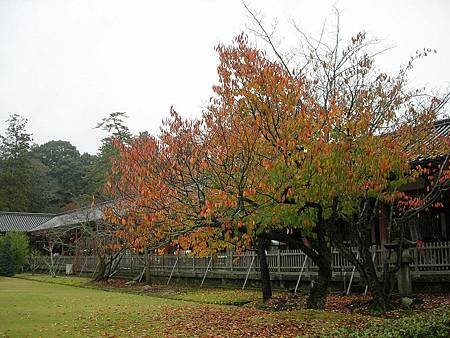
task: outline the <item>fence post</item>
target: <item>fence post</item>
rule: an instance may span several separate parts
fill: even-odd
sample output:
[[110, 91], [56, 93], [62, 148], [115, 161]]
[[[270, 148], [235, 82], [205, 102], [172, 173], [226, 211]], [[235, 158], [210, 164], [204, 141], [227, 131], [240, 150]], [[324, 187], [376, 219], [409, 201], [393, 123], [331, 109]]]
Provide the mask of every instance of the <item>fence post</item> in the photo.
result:
[[79, 273], [79, 275], [80, 277], [82, 273], [87, 262], [88, 258], [86, 255], [84, 263]]
[[174, 264], [169, 277], [167, 282], [167, 286], [169, 284], [175, 269], [175, 268], [177, 265], [179, 258], [179, 256], [177, 256]]
[[280, 274], [281, 272], [281, 257], [280, 250], [277, 250], [277, 270]]
[[212, 255], [210, 259], [204, 275], [201, 283], [200, 287], [202, 287], [206, 278], [206, 276], [210, 267], [213, 258]]
[[242, 287], [242, 290], [244, 290], [245, 286], [246, 286], [249, 275], [254, 262], [255, 256], [254, 252], [252, 252], [252, 259], [250, 265], [248, 269], [244, 283]]
[[296, 295], [298, 287], [304, 270], [305, 265], [307, 261], [307, 257], [308, 258], [306, 254], [304, 256], [304, 261], [302, 265], [300, 273], [298, 278], [297, 281], [294, 292]]
[[[351, 286], [352, 284], [354, 275], [356, 270], [356, 266], [353, 266], [352, 272], [349, 282], [348, 287], [346, 293], [346, 295], [349, 295]], [[358, 260], [360, 255], [358, 250], [358, 252], [356, 258], [356, 260]]]
[[233, 270], [233, 253], [231, 250], [229, 255], [230, 255], [231, 270], [232, 272]]

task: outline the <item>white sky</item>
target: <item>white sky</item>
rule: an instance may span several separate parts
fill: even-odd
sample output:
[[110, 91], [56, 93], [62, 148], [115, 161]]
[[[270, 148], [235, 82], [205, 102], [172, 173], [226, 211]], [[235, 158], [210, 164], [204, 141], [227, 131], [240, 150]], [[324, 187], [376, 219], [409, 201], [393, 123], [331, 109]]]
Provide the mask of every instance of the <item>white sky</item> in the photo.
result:
[[[156, 132], [161, 120], [167, 116], [171, 104], [184, 116], [198, 116], [211, 94], [211, 87], [216, 81], [217, 57], [213, 47], [220, 42], [227, 43], [251, 22], [239, 0], [169, 0], [165, 1], [137, 0], [0, 0], [0, 131], [4, 129], [9, 114], [17, 113], [29, 119], [28, 130], [33, 133], [35, 142], [40, 144], [50, 140], [68, 140], [83, 152], [96, 153], [103, 133], [93, 128], [99, 120], [114, 111], [126, 111], [129, 117], [127, 122], [133, 133], [145, 130]], [[425, 85], [435, 89], [450, 88], [450, 0], [356, 1], [254, 0], [250, 4], [264, 13], [267, 24], [277, 17], [280, 24], [280, 33], [292, 36], [287, 21], [293, 19], [298, 20], [304, 30], [313, 34], [318, 32], [324, 20], [333, 21], [332, 8], [334, 4], [341, 10], [342, 33], [347, 37], [363, 30], [397, 47], [382, 57], [382, 66], [388, 70], [395, 70], [418, 50], [425, 47], [438, 49], [438, 53], [423, 60], [413, 73], [417, 85]]]

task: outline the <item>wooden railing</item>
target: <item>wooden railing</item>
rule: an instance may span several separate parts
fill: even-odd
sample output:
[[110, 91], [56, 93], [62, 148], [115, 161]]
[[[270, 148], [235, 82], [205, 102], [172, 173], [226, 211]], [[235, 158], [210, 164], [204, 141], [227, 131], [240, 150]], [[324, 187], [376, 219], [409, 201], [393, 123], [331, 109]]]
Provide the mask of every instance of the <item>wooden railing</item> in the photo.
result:
[[[202, 274], [208, 269], [211, 273], [226, 273], [236, 275], [256, 274], [259, 270], [259, 262], [254, 252], [249, 251], [242, 253], [229, 252], [216, 254], [211, 257], [196, 257], [188, 255], [179, 255], [169, 254], [148, 256], [150, 269], [153, 273], [169, 274], [173, 269], [178, 276]], [[424, 275], [450, 275], [450, 242], [425, 243], [422, 247], [412, 249], [413, 260], [410, 266], [413, 277]], [[300, 250], [277, 250], [267, 252], [267, 261], [272, 275], [298, 275], [302, 268], [305, 276], [317, 274], [317, 268], [307, 256]], [[97, 267], [97, 261], [95, 256], [59, 256], [54, 258], [58, 271], [65, 271], [65, 264], [75, 264], [75, 273], [93, 273]], [[145, 266], [146, 256], [138, 256], [130, 254], [126, 254], [119, 263], [119, 272], [139, 273]], [[342, 256], [337, 250], [332, 250], [332, 269], [335, 277], [347, 275], [353, 271], [353, 265]], [[374, 254], [374, 262], [377, 269], [381, 274], [384, 262], [388, 257], [387, 249], [373, 246], [371, 250]]]

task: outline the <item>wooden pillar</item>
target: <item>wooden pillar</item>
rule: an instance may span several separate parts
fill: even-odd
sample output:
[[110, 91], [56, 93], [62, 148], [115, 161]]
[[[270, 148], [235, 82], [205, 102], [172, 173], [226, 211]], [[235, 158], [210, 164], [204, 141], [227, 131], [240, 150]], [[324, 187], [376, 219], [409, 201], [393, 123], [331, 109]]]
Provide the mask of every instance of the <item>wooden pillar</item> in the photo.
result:
[[386, 206], [382, 206], [380, 209], [379, 220], [379, 226], [380, 244], [382, 245], [387, 242], [389, 241], [388, 226], [389, 219], [388, 218], [388, 210]]

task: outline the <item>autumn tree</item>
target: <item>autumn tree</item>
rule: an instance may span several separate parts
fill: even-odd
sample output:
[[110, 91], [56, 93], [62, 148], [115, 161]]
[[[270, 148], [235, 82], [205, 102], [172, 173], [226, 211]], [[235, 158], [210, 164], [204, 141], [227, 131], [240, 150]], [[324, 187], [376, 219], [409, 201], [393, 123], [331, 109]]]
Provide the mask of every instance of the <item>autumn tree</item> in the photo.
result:
[[[111, 193], [115, 198], [114, 208], [110, 209], [109, 219], [116, 224], [118, 228], [117, 233], [137, 250], [152, 249], [170, 244], [184, 234], [190, 233], [206, 226], [212, 222], [209, 215], [212, 204], [206, 200], [207, 176], [203, 150], [204, 144], [199, 133], [201, 125], [200, 121], [191, 121], [182, 119], [172, 110], [171, 117], [163, 125], [159, 137], [144, 135], [134, 138], [130, 146], [116, 141], [116, 147], [120, 152], [120, 156], [114, 163], [112, 172], [107, 185]], [[192, 246], [197, 253], [205, 253], [208, 246], [206, 242], [200, 239]], [[182, 238], [183, 246], [187, 245], [187, 238]]]
[[[268, 36], [264, 36], [274, 49], [276, 57], [270, 58], [268, 54], [249, 45], [245, 37], [239, 36], [232, 46], [218, 47], [221, 62], [219, 66], [220, 83], [215, 89], [217, 96], [210, 111], [213, 119], [219, 115], [220, 135], [230, 121], [241, 121], [241, 128], [233, 126], [238, 132], [228, 139], [237, 143], [252, 140], [257, 145], [251, 159], [259, 157], [259, 161], [251, 162], [252, 171], [247, 176], [239, 169], [230, 176], [241, 177], [236, 173], [244, 174], [245, 182], [250, 182], [249, 177], [258, 177], [256, 185], [250, 183], [240, 200], [252, 209], [247, 218], [256, 224], [255, 234], [260, 237], [276, 239], [298, 246], [319, 266], [319, 279], [310, 296], [310, 305], [323, 307], [327, 288], [332, 275], [330, 240], [358, 267], [374, 294], [376, 307], [385, 309], [389, 296], [378, 279], [369, 248], [372, 225], [379, 212], [379, 204], [396, 202], [402, 186], [417, 179], [424, 168], [411, 166], [412, 161], [426, 153], [431, 154], [424, 141], [433, 127], [433, 122], [448, 99], [448, 94], [441, 97], [425, 95], [423, 91], [411, 89], [407, 76], [415, 61], [432, 51], [425, 50], [415, 56], [395, 75], [388, 76], [376, 67], [375, 58], [379, 51], [372, 51], [373, 41], [367, 40], [364, 33], [358, 34], [347, 43], [342, 42], [337, 28], [335, 45], [330, 46], [321, 40], [315, 44], [305, 37], [307, 50], [301, 53], [298, 67], [291, 70]], [[348, 247], [349, 243], [359, 249], [359, 259]], [[216, 148], [230, 148], [224, 138]], [[251, 154], [250, 148], [238, 144], [238, 148]], [[437, 192], [447, 188], [443, 178]], [[303, 237], [308, 237], [310, 245], [304, 245]], [[239, 190], [228, 189], [234, 197]], [[259, 174], [265, 170], [267, 175]]]
[[[380, 48], [377, 40], [366, 39], [366, 33], [359, 33], [346, 43], [339, 34], [339, 13], [336, 12], [337, 23], [331, 41], [326, 39], [323, 33], [317, 38], [310, 38], [294, 23], [294, 28], [299, 37], [300, 43], [296, 51], [291, 51], [289, 60], [274, 40], [274, 36], [266, 31], [261, 19], [249, 11], [256, 23], [258, 35], [268, 44], [273, 56], [289, 75], [303, 79], [305, 94], [295, 105], [301, 119], [295, 119], [295, 127], [291, 133], [296, 139], [290, 139], [288, 133], [279, 144], [287, 145], [286, 150], [289, 155], [287, 171], [293, 177], [289, 190], [294, 198], [286, 198], [284, 202], [295, 202], [300, 213], [309, 212], [315, 227], [354, 264], [373, 292], [376, 307], [383, 311], [387, 307], [392, 286], [387, 276], [389, 270], [385, 263], [385, 277], [378, 279], [370, 250], [372, 226], [381, 211], [382, 205], [389, 205], [392, 211], [389, 220], [393, 240], [402, 241], [408, 219], [436, 202], [437, 196], [448, 187], [446, 176], [448, 163], [445, 154], [449, 153], [448, 140], [441, 140], [440, 147], [434, 149], [427, 140], [433, 132], [433, 124], [448, 100], [448, 94], [438, 96], [429, 94], [423, 90], [416, 90], [407, 78], [415, 62], [433, 51], [426, 49], [416, 54], [397, 74], [387, 75], [376, 66], [376, 57], [385, 50]], [[413, 198], [407, 197], [409, 209], [398, 210], [405, 195], [401, 188], [424, 174], [424, 167], [416, 163], [425, 155], [434, 158], [437, 154], [441, 158], [427, 192]], [[273, 123], [272, 135], [277, 135], [278, 123]], [[353, 252], [350, 247], [358, 248], [358, 254]], [[401, 257], [401, 244], [397, 256]]]
[[[405, 197], [400, 188], [424, 174], [424, 168], [410, 164], [427, 150], [423, 141], [448, 98], [428, 96], [410, 87], [407, 76], [415, 60], [427, 54], [428, 50], [418, 54], [395, 75], [390, 76], [377, 69], [375, 62], [379, 51], [373, 50], [374, 42], [367, 40], [363, 32], [344, 42], [340, 39], [338, 27], [334, 42], [330, 45], [320, 39], [313, 41], [300, 32], [306, 47], [297, 55], [299, 59], [292, 65], [283, 57], [261, 23], [257, 21], [274, 55], [252, 46], [245, 35], [237, 36], [232, 44], [217, 46], [220, 61], [218, 69], [219, 83], [215, 86], [211, 103], [200, 121], [184, 120], [172, 111], [172, 118], [165, 123], [159, 136], [136, 138], [131, 145], [120, 145], [120, 156], [114, 167], [109, 186], [119, 202], [112, 219], [119, 227], [119, 232], [137, 247], [175, 243], [201, 252], [231, 245], [237, 248], [257, 248], [260, 258], [264, 301], [271, 297], [270, 278], [265, 256], [268, 241], [276, 239], [303, 250], [319, 268], [318, 281], [312, 289], [308, 302], [309, 307], [323, 308], [331, 279], [331, 242], [355, 265], [373, 293], [376, 307], [384, 310], [389, 302], [389, 293], [377, 275], [370, 250], [370, 239], [372, 224], [382, 204], [397, 205]], [[446, 169], [439, 166], [440, 175], [430, 197], [423, 196], [420, 208], [433, 202], [437, 193], [447, 188], [445, 179]], [[410, 208], [400, 218], [417, 213], [418, 209]], [[352, 246], [358, 249], [358, 255], [348, 248]]]
[[331, 276], [331, 253], [329, 244], [325, 238], [323, 225], [319, 225], [324, 219], [321, 214], [315, 215], [308, 207], [315, 202], [301, 198], [296, 186], [308, 178], [299, 173], [296, 166], [302, 163], [304, 159], [295, 160], [296, 154], [307, 154], [304, 150], [314, 129], [314, 117], [319, 117], [321, 112], [314, 99], [308, 96], [307, 83], [302, 76], [294, 76], [280, 62], [272, 60], [265, 52], [250, 45], [246, 36], [242, 35], [237, 37], [232, 45], [226, 46], [222, 45], [217, 48], [220, 57], [219, 72], [220, 83], [214, 88], [216, 96], [205, 118], [214, 138], [218, 140], [214, 149], [222, 153], [221, 158], [234, 154], [237, 158], [229, 158], [228, 167], [222, 166], [222, 176], [236, 178], [228, 188], [224, 189], [228, 199], [234, 200], [245, 223], [252, 225], [247, 227], [248, 234], [255, 239], [256, 243], [276, 239], [303, 250], [319, 267], [319, 281], [311, 291], [308, 306], [322, 308]]
[[[245, 36], [237, 38], [243, 49], [232, 51], [220, 46], [219, 50], [223, 63], [218, 70], [223, 86], [214, 87], [217, 95], [202, 121], [186, 121], [173, 113], [172, 119], [166, 122], [159, 137], [136, 139], [131, 146], [121, 145], [121, 156], [114, 169], [117, 174], [112, 176], [113, 180], [118, 177], [110, 186], [118, 199], [116, 214], [123, 212], [124, 216], [111, 219], [126, 228], [119, 233], [131, 238], [134, 245], [142, 241], [148, 244], [148, 239], [159, 243], [167, 235], [173, 239], [181, 235], [176, 242], [199, 253], [229, 245], [239, 248], [257, 248], [262, 270], [263, 292], [265, 301], [271, 296], [269, 271], [265, 257], [265, 250], [270, 239], [267, 235], [277, 232], [280, 237], [287, 228], [286, 221], [291, 226], [301, 224], [296, 213], [284, 213], [284, 219], [280, 218], [272, 203], [274, 189], [285, 190], [285, 181], [278, 182], [276, 177], [284, 174], [270, 167], [284, 157], [283, 152], [274, 145], [268, 134], [262, 133], [264, 124], [269, 122], [270, 116], [261, 116], [256, 124], [255, 117], [245, 104], [247, 97], [239, 101], [235, 99], [238, 95], [248, 95], [254, 88], [232, 88], [227, 68], [239, 64], [239, 57], [246, 58], [245, 73], [256, 86], [265, 84], [270, 96], [269, 110], [278, 104], [282, 111], [294, 107], [301, 87], [296, 79], [289, 78], [279, 65], [268, 60], [258, 51], [249, 48], [244, 51]], [[278, 82], [279, 86], [272, 90], [271, 84]], [[287, 88], [299, 89], [284, 94]], [[303, 245], [303, 240], [297, 240], [295, 245]], [[257, 78], [262, 73], [267, 73], [266, 77]], [[255, 196], [256, 188], [262, 191]], [[238, 54], [249, 51], [246, 55]]]
[[120, 155], [114, 162], [107, 186], [109, 192], [114, 198], [114, 205], [107, 209], [107, 220], [116, 225], [116, 235], [136, 252], [151, 252], [156, 249], [167, 249], [174, 248], [193, 249], [196, 254], [205, 255], [214, 251], [221, 246], [220, 241], [205, 241], [218, 231], [211, 225], [219, 223], [209, 217], [211, 203], [204, 198], [207, 187], [203, 147], [200, 132], [201, 122], [181, 119], [172, 109], [171, 118], [164, 122], [159, 137], [155, 137], [145, 134], [135, 137], [129, 145], [119, 142], [114, 143]]
[[[296, 114], [296, 104], [303, 91], [302, 80], [290, 77], [278, 63], [270, 61], [262, 52], [248, 46], [244, 35], [236, 39], [237, 47], [220, 46], [218, 50], [221, 60], [219, 68], [220, 84], [214, 88], [216, 96], [201, 122], [184, 120], [173, 112], [172, 118], [165, 123], [158, 138], [147, 137], [135, 140], [130, 146], [120, 145], [120, 159], [113, 168], [112, 180], [109, 185], [117, 199], [115, 216], [109, 218], [118, 225], [120, 234], [128, 238], [134, 247], [142, 243], [167, 243], [167, 236], [178, 243], [184, 248], [188, 247], [199, 253], [229, 245], [239, 249], [248, 248], [257, 249], [260, 260], [264, 301], [271, 297], [270, 279], [265, 253], [269, 241], [276, 235], [308, 250], [300, 233], [293, 236], [284, 236], [288, 231], [305, 226], [310, 230], [312, 224], [303, 214], [299, 216], [294, 205], [278, 202], [290, 196], [286, 178], [285, 163], [289, 157], [283, 145], [283, 137], [272, 135], [273, 121], [284, 124], [279, 130], [287, 137], [295, 126], [295, 121], [288, 117]], [[311, 305], [315, 306], [319, 298], [312, 297]]]
[[[129, 248], [127, 244], [116, 237], [116, 228], [110, 222], [103, 220], [87, 221], [77, 225], [74, 230], [78, 232], [78, 236], [76, 245], [82, 247], [91, 249], [98, 260], [98, 263], [94, 272], [93, 280], [98, 281], [105, 281], [111, 278], [116, 273], [120, 263]], [[93, 208], [103, 208], [103, 206], [96, 206]]]

